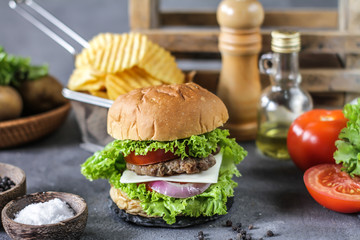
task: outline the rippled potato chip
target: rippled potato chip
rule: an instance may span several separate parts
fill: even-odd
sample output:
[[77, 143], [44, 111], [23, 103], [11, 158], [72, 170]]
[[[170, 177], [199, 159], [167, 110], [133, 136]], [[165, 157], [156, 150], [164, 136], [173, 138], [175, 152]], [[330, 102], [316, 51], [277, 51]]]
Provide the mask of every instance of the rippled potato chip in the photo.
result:
[[102, 73], [94, 70], [90, 68], [78, 68], [80, 69], [75, 69], [69, 80], [68, 84], [68, 88], [71, 90], [78, 91], [94, 91], [105, 90], [105, 74]]
[[146, 87], [154, 85], [178, 83], [182, 83], [185, 79], [184, 75], [178, 67], [173, 56], [167, 51], [158, 45], [153, 43], [144, 35], [138, 33], [120, 34], [114, 34], [107, 33], [100, 34], [92, 39], [89, 43], [89, 47], [84, 49], [81, 53], [77, 55], [75, 63], [76, 68], [73, 73], [69, 81], [69, 89], [77, 91], [87, 91], [96, 96], [106, 96], [110, 99], [115, 99], [120, 95], [128, 92], [136, 88]]
[[120, 95], [124, 94], [130, 91], [131, 89], [124, 84], [123, 80], [115, 75], [108, 74], [106, 77], [105, 83], [109, 99], [114, 100]]
[[146, 87], [156, 85], [160, 85], [164, 83], [156, 79], [155, 79], [140, 68], [134, 67], [124, 71], [120, 73], [107, 75], [105, 83], [106, 87], [108, 91], [109, 99], [115, 100], [119, 95], [128, 92], [137, 88]]
[[175, 59], [169, 52], [162, 48], [158, 45], [148, 41], [147, 50], [143, 58], [139, 63], [138, 66], [144, 69], [151, 75], [155, 78], [169, 84], [178, 83], [184, 83], [184, 75], [181, 71], [177, 66]]
[[107, 92], [104, 90], [96, 91], [90, 90], [90, 92], [89, 90], [90, 94], [95, 96], [107, 99], [109, 98]]

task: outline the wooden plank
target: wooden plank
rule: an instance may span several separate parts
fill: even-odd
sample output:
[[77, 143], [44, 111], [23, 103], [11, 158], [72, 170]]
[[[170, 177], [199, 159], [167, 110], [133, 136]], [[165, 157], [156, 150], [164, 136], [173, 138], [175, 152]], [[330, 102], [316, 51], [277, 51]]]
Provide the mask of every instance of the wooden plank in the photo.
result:
[[360, 1], [358, 0], [347, 0], [349, 1], [348, 10], [348, 27], [347, 31], [351, 33], [359, 33], [360, 31], [360, 23], [359, 25], [360, 17]]
[[342, 92], [331, 92], [325, 93], [313, 92], [309, 92], [312, 97], [314, 104], [314, 108], [340, 108], [342, 109], [346, 102], [346, 93]]
[[352, 69], [357, 68], [359, 69], [360, 67], [360, 54], [347, 54], [345, 58], [346, 60], [346, 68]]
[[[155, 30], [144, 30], [142, 32], [148, 35], [150, 39], [172, 52], [201, 52], [218, 53], [218, 37], [219, 31], [218, 29], [212, 30], [185, 30], [163, 29], [159, 29]], [[345, 53], [360, 54], [360, 33], [352, 34], [335, 31], [319, 31], [313, 32], [309, 31], [307, 32], [301, 32], [302, 52], [323, 53], [333, 53], [331, 54]], [[262, 30], [263, 42], [263, 47], [262, 51], [270, 51], [271, 40], [270, 31], [266, 30]]]
[[346, 32], [353, 33], [359, 33], [360, 31], [360, 26], [359, 22], [360, 18], [360, 1], [358, 0], [339, 0], [338, 2], [339, 8], [338, 6], [339, 20], [339, 29]]
[[133, 30], [139, 30], [157, 28], [159, 23], [159, 0], [130, 0], [128, 1], [129, 7], [129, 17], [130, 29]]
[[[343, 0], [339, 2], [339, 11], [341, 19], [341, 30], [342, 30], [350, 34], [360, 34], [360, 23], [359, 25], [360, 17], [360, 1], [356, 0]], [[352, 52], [349, 49], [352, 47], [347, 45], [345, 47], [345, 53], [342, 57], [344, 60], [346, 68], [350, 69], [353, 68], [360, 68], [360, 54]], [[355, 43], [360, 45], [360, 42]]]
[[[329, 90], [329, 87], [326, 86], [327, 83], [335, 80], [332, 78], [327, 82], [325, 78], [318, 82], [322, 85], [321, 89], [312, 87], [313, 85], [311, 74], [306, 73], [306, 71], [302, 71], [303, 76], [303, 80], [302, 87], [309, 91], [313, 99], [315, 108], [330, 108], [328, 107], [337, 108], [342, 108], [344, 104], [352, 100], [356, 97], [360, 97], [360, 92], [353, 92], [351, 88], [350, 91], [345, 92], [332, 88], [331, 91], [318, 91], [321, 90]], [[216, 94], [216, 90], [218, 82], [219, 76], [219, 71], [198, 71], [194, 78], [194, 82], [202, 86], [212, 92]], [[261, 75], [262, 87], [265, 88], [269, 83], [269, 79], [267, 75]], [[343, 84], [347, 84], [349, 81], [345, 79]], [[359, 91], [360, 89], [354, 89]], [[334, 76], [338, 74], [333, 74]], [[341, 72], [344, 73], [344, 71]]]
[[262, 26], [265, 27], [286, 27], [309, 28], [320, 28], [322, 29], [327, 28], [332, 29], [338, 28], [338, 12], [335, 10], [330, 10], [323, 9], [319, 10], [301, 10], [267, 11], [265, 13], [265, 17], [264, 22]]
[[345, 101], [346, 103], [351, 101], [355, 99], [355, 98], [359, 98], [360, 97], [360, 93], [345, 93]]
[[148, 35], [149, 39], [157, 43], [161, 46], [172, 52], [208, 52], [215, 53], [219, 52], [218, 49], [218, 38], [219, 30], [185, 30], [163, 29], [157, 29], [155, 30], [149, 30], [141, 31], [145, 34]]
[[[299, 56], [299, 62], [301, 70], [302, 69], [317, 68], [332, 68], [330, 69], [339, 68], [345, 68], [343, 63], [337, 54], [316, 53], [316, 54], [311, 53], [301, 52]], [[220, 53], [194, 53], [172, 52], [172, 55], [178, 60], [190, 59], [193, 61], [215, 60], [221, 61], [221, 57]]]
[[[316, 93], [333, 92], [345, 92], [360, 93], [360, 69], [347, 70], [341, 69], [332, 70], [328, 69], [309, 69], [305, 70], [301, 70], [302, 80], [301, 86], [310, 92]], [[197, 71], [193, 81], [197, 83], [213, 92], [216, 92], [216, 88], [219, 77], [219, 71]], [[269, 86], [269, 76], [267, 75], [261, 74], [261, 83], [263, 87]]]
[[[287, 26], [290, 27], [313, 28], [338, 28], [338, 12], [334, 10], [329, 10], [323, 9], [321, 10], [297, 10], [275, 11], [269, 10], [265, 12], [263, 27], [283, 27]], [[215, 11], [203, 11], [199, 12], [183, 11], [169, 11], [160, 13], [160, 26], [185, 26], [189, 27], [194, 26], [218, 26]]]
[[348, 19], [347, 14], [348, 16], [348, 0], [338, 0], [338, 29], [341, 31], [346, 31], [347, 29]]
[[161, 12], [160, 15], [160, 25], [165, 27], [172, 26], [185, 26], [189, 27], [194, 26], [218, 26], [218, 24], [215, 11], [203, 11], [199, 12], [185, 11], [167, 11], [165, 12]]
[[302, 86], [306, 89], [311, 92], [360, 92], [360, 70], [358, 69], [351, 70], [343, 69], [333, 69], [335, 70], [327, 69], [306, 69], [301, 70], [302, 80]]

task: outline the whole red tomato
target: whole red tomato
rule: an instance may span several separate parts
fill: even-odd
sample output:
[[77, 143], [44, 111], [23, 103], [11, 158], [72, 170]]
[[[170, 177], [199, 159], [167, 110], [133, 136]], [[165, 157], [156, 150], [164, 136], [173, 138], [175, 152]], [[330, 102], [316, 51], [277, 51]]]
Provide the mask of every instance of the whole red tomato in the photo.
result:
[[323, 163], [336, 163], [333, 157], [333, 153], [336, 151], [335, 143], [342, 128], [346, 126], [347, 119], [344, 116], [342, 110], [334, 110], [314, 109], [299, 116], [291, 125], [288, 132], [287, 141], [287, 147], [291, 158], [297, 167], [304, 171], [312, 166]]

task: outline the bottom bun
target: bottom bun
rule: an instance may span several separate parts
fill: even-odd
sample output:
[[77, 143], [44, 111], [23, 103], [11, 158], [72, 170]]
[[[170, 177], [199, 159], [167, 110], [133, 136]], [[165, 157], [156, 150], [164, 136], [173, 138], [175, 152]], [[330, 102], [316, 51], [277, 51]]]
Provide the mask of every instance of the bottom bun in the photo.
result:
[[[142, 214], [140, 215], [136, 214], [132, 214], [124, 210], [119, 208], [118, 205], [111, 199], [115, 196], [111, 196], [109, 199], [109, 207], [114, 216], [117, 220], [121, 219], [122, 220], [133, 223], [138, 225], [150, 227], [154, 227], [177, 228], [182, 228], [200, 224], [220, 218], [225, 215], [202, 216], [198, 217], [180, 216], [176, 216], [176, 222], [170, 225], [165, 222], [161, 217], [147, 217]], [[234, 201], [233, 197], [228, 198], [226, 205], [228, 211], [230, 209]]]

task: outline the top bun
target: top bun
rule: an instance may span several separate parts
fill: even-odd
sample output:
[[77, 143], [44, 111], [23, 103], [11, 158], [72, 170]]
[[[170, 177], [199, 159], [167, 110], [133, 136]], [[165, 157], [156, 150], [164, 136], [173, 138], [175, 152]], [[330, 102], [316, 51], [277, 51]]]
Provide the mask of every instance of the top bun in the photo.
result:
[[214, 94], [194, 83], [185, 83], [187, 84], [167, 85], [163, 85], [145, 88], [136, 89], [126, 94], [119, 96], [109, 110], [108, 114], [107, 127], [108, 133], [116, 139], [123, 140], [127, 139], [140, 141], [145, 140], [168, 141], [179, 139], [187, 138], [193, 135], [197, 135], [209, 132], [223, 125], [228, 120], [228, 112], [223, 102]]

